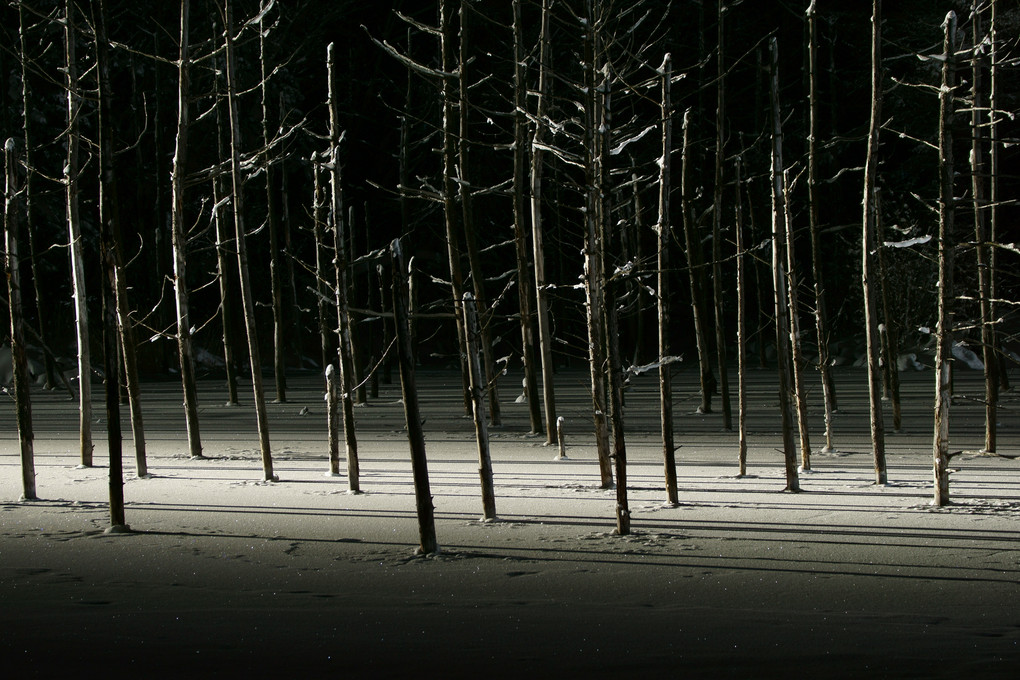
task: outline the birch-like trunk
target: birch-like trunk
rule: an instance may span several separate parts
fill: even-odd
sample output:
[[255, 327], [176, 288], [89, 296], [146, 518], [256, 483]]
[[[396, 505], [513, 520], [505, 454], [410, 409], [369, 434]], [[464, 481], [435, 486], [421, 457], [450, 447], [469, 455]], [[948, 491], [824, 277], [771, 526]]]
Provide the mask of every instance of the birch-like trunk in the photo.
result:
[[[312, 224], [315, 247], [315, 271], [316, 281], [315, 288], [320, 350], [320, 365], [328, 368], [332, 364], [335, 354], [330, 325], [328, 321], [329, 296], [329, 288], [327, 276], [327, 265], [331, 260], [325, 238], [325, 217], [327, 202], [322, 178], [325, 171], [319, 156], [314, 151], [310, 159], [313, 175]], [[328, 160], [328, 154], [324, 154], [324, 160]]]
[[552, 337], [545, 272], [544, 234], [542, 223], [541, 205], [544, 146], [547, 131], [546, 110], [550, 96], [551, 78], [549, 74], [551, 51], [551, 35], [550, 20], [552, 0], [542, 0], [542, 12], [539, 54], [539, 81], [535, 112], [535, 124], [531, 147], [530, 185], [531, 189], [531, 225], [534, 275], [537, 306], [537, 321], [542, 377], [543, 403], [545, 418], [546, 444], [553, 445], [557, 420], [555, 402], [553, 357], [552, 352]]
[[953, 100], [956, 83], [956, 42], [957, 18], [955, 12], [949, 11], [943, 24], [944, 32], [942, 74], [939, 95], [939, 173], [938, 304], [935, 365], [936, 373], [933, 450], [934, 494], [933, 505], [941, 507], [950, 503], [949, 476], [949, 426], [951, 397], [950, 364], [952, 355], [954, 236], [955, 218], [953, 138], [952, 132], [953, 116]]
[[667, 503], [672, 506], [679, 505], [678, 493], [673, 420], [672, 385], [672, 368], [670, 289], [670, 243], [672, 236], [670, 209], [672, 138], [672, 99], [671, 94], [672, 64], [671, 55], [667, 53], [659, 70], [661, 85], [660, 121], [661, 127], [661, 155], [659, 160], [657, 241], [657, 278], [658, 362], [660, 401], [660, 417]]
[[66, 0], [64, 30], [67, 97], [67, 147], [64, 170], [65, 204], [72, 278], [79, 379], [79, 434], [80, 466], [92, 467], [94, 446], [92, 435], [92, 372], [83, 241], [79, 213], [78, 179], [79, 171], [79, 114], [81, 99], [79, 91], [76, 47], [75, 0]]
[[244, 188], [240, 165], [241, 133], [237, 96], [236, 59], [234, 52], [233, 23], [233, 0], [224, 0], [225, 20], [225, 52], [227, 79], [227, 93], [229, 113], [231, 171], [235, 240], [243, 310], [249, 353], [250, 371], [252, 380], [259, 442], [265, 481], [277, 481], [273, 466], [264, 391], [260, 353], [246, 242], [244, 199]]
[[773, 287], [775, 302], [776, 344], [777, 365], [779, 381], [779, 403], [782, 425], [782, 435], [787, 484], [786, 491], [800, 492], [797, 456], [793, 433], [794, 423], [794, 403], [790, 337], [788, 291], [786, 271], [787, 261], [786, 250], [789, 246], [786, 237], [786, 223], [785, 179], [783, 169], [783, 137], [781, 111], [779, 98], [778, 47], [777, 38], [770, 39], [770, 54], [771, 58], [770, 79], [772, 122], [771, 182], [772, 190], [772, 253]]
[[797, 415], [802, 470], [811, 471], [811, 450], [807, 409], [806, 387], [803, 378], [803, 362], [800, 338], [799, 305], [799, 282], [796, 274], [797, 270], [790, 200], [791, 187], [788, 172], [784, 170], [783, 192], [785, 227], [787, 279], [789, 308], [790, 355]]
[[175, 150], [171, 172], [172, 194], [171, 232], [174, 257], [174, 287], [177, 316], [177, 336], [178, 354], [183, 390], [186, 425], [190, 455], [194, 458], [203, 458], [198, 415], [198, 403], [189, 311], [189, 293], [187, 285], [187, 240], [184, 210], [184, 178], [188, 145], [190, 84], [189, 77], [189, 36], [190, 0], [180, 0], [180, 30], [178, 72], [178, 112]]
[[746, 319], [745, 308], [746, 304], [745, 257], [743, 234], [743, 214], [742, 189], [743, 157], [741, 153], [734, 161], [735, 201], [736, 280], [738, 379], [738, 476], [746, 476], [747, 448], [747, 438], [746, 331]]
[[725, 105], [724, 18], [726, 11], [725, 2], [720, 0], [718, 4], [717, 27], [717, 67], [716, 82], [717, 94], [714, 189], [713, 194], [712, 263], [713, 293], [717, 363], [719, 375], [720, 404], [723, 420], [723, 427], [728, 431], [732, 429], [732, 413], [730, 401], [726, 346], [726, 337], [722, 265], [722, 204], [724, 185], [725, 133], [724, 127]]
[[872, 59], [871, 98], [871, 111], [864, 179], [862, 229], [862, 283], [866, 332], [871, 438], [876, 478], [876, 484], [885, 485], [887, 478], [881, 391], [882, 372], [879, 364], [880, 342], [878, 327], [877, 274], [874, 259], [877, 219], [876, 194], [882, 90], [881, 41], [881, 0], [873, 0], [871, 53]]

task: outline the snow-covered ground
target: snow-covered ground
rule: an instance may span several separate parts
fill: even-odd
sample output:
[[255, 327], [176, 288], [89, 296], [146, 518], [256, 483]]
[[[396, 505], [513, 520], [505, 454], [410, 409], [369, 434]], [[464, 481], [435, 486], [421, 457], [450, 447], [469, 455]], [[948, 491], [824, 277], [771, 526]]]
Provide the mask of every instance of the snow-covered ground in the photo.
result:
[[[676, 677], [1015, 678], [1020, 660], [1020, 460], [984, 456], [980, 372], [957, 372], [953, 418], [952, 507], [931, 508], [931, 372], [904, 372], [904, 428], [894, 433], [886, 404], [889, 485], [874, 486], [863, 370], [842, 367], [836, 374], [839, 401], [833, 454], [815, 453], [799, 494], [785, 493], [773, 370], [750, 372], [748, 477], [736, 478], [737, 433], [722, 430], [721, 414], [697, 415], [697, 376], [688, 365], [677, 369], [675, 397], [681, 506], [665, 507], [655, 372], [633, 378], [626, 417], [633, 535], [615, 536], [615, 491], [600, 490], [583, 371], [563, 370], [557, 377], [559, 415], [565, 418], [568, 460], [528, 432], [526, 404], [516, 404], [519, 376], [502, 382], [503, 426], [491, 428], [498, 522], [483, 523], [473, 426], [464, 414], [457, 374], [425, 371], [418, 376], [440, 555], [424, 558], [412, 555], [418, 541], [414, 494], [398, 384], [381, 386], [380, 397], [357, 409], [362, 495], [348, 495], [346, 477], [328, 477], [321, 380], [316, 376], [292, 377], [288, 403], [268, 405], [277, 483], [263, 482], [250, 393], [241, 407], [226, 407], [220, 380], [203, 380], [201, 422], [206, 461], [188, 459], [179, 384], [146, 383], [143, 393], [150, 479], [136, 479], [125, 420], [125, 493], [130, 534], [108, 534], [106, 430], [96, 423], [96, 468], [78, 469], [76, 405], [61, 392], [34, 394], [38, 502], [18, 502], [21, 489], [13, 405], [8, 397], [0, 408], [0, 659], [6, 677]], [[1020, 455], [1020, 402], [1010, 393], [1002, 402], [998, 451]], [[824, 445], [819, 388], [814, 385], [811, 435], [815, 451]]]

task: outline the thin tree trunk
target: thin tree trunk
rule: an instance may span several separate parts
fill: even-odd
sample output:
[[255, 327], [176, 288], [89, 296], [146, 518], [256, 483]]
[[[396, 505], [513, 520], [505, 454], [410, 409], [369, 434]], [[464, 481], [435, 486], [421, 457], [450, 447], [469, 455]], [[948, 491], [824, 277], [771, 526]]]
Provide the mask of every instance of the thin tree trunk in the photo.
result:
[[[984, 159], [983, 102], [983, 59], [976, 48], [972, 56], [972, 78], [971, 129], [972, 141], [970, 158], [972, 181], [972, 193], [976, 248], [981, 328], [982, 352], [985, 382], [985, 452], [995, 452], [997, 445], [998, 369], [995, 348], [991, 293], [991, 272], [989, 266], [989, 247], [987, 239], [986, 218], [987, 211], [985, 174], [987, 170]], [[978, 0], [972, 1], [973, 46], [977, 47], [985, 37]]]
[[879, 138], [882, 94], [881, 87], [881, 0], [873, 0], [871, 53], [872, 57], [871, 113], [866, 163], [864, 177], [862, 252], [862, 283], [865, 313], [871, 437], [876, 477], [876, 484], [885, 485], [887, 480], [883, 417], [880, 391], [881, 385], [881, 370], [879, 364], [880, 343], [878, 329], [877, 281], [873, 254], [876, 246], [875, 229], [877, 217], [875, 192], [877, 181]]
[[552, 0], [542, 0], [542, 12], [539, 57], [539, 80], [532, 148], [530, 176], [531, 196], [531, 218], [533, 261], [537, 307], [537, 323], [542, 373], [543, 403], [545, 418], [546, 444], [553, 445], [557, 420], [554, 389], [554, 371], [552, 351], [552, 340], [545, 272], [545, 259], [541, 207], [542, 178], [544, 152], [543, 148], [547, 127], [545, 120], [547, 103], [550, 96], [551, 79], [548, 74], [551, 47], [550, 18]]
[[109, 71], [108, 41], [105, 32], [105, 12], [102, 0], [95, 13], [96, 31], [97, 64], [100, 115], [99, 148], [101, 175], [101, 219], [104, 229], [109, 228], [109, 257], [113, 258], [114, 299], [131, 420], [136, 461], [136, 473], [138, 477], [147, 477], [146, 452], [135, 347], [134, 332], [127, 292], [127, 286], [120, 245], [122, 241], [119, 207], [119, 199], [114, 160], [112, 125], [112, 113], [113, 99], [111, 77]]
[[84, 467], [91, 467], [93, 463], [92, 412], [92, 372], [83, 242], [79, 213], [78, 181], [79, 167], [79, 117], [80, 102], [76, 50], [75, 0], [66, 0], [64, 29], [65, 43], [67, 98], [67, 150], [64, 169], [65, 199], [73, 289], [79, 382], [79, 436], [80, 464]]
[[468, 334], [468, 355], [469, 377], [471, 386], [472, 408], [479, 460], [479, 472], [483, 510], [483, 521], [495, 521], [496, 515], [493, 476], [488, 433], [485, 415], [485, 406], [483, 401], [482, 376], [479, 360], [480, 346], [480, 330], [478, 324], [476, 304], [473, 296], [470, 292], [466, 292], [463, 299], [464, 305], [465, 324]]
[[818, 350], [818, 368], [821, 379], [824, 405], [825, 443], [822, 453], [833, 452], [833, 415], [837, 408], [837, 400], [831, 367], [826, 292], [823, 277], [819, 215], [817, 168], [818, 124], [816, 8], [812, 0], [807, 11], [809, 42], [809, 58], [808, 63], [809, 95], [808, 174], [808, 205], [812, 260], [812, 276], [814, 284], [816, 338]]
[[[122, 436], [120, 420], [120, 371], [121, 359], [118, 355], [118, 293], [119, 265], [117, 251], [117, 198], [111, 134], [111, 88], [109, 78], [108, 40], [106, 34], [104, 1], [96, 0], [93, 9], [99, 101], [98, 145], [100, 154], [101, 176], [99, 186], [99, 220], [101, 228], [102, 291], [105, 399], [108, 437], [109, 469], [108, 484], [110, 521], [108, 531], [119, 532], [128, 530], [125, 517], [122, 460]], [[124, 344], [125, 353], [130, 353], [134, 346]], [[120, 337], [123, 342], [123, 319], [121, 319]]]
[[322, 184], [323, 167], [319, 157], [313, 152], [311, 159], [313, 175], [313, 193], [312, 220], [315, 245], [315, 261], [317, 313], [320, 343], [320, 356], [321, 366], [326, 367], [332, 364], [335, 354], [331, 337], [332, 333], [327, 318], [329, 302], [327, 296], [329, 289], [326, 276], [327, 263], [331, 260], [325, 240], [324, 225], [325, 227], [324, 212], [326, 204], [325, 191]]
[[341, 387], [338, 383], [335, 364], [329, 363], [324, 371], [326, 386], [327, 432], [329, 459], [329, 475], [334, 476], [339, 476], [339, 446], [341, 395]]
[[30, 383], [25, 341], [19, 254], [18, 220], [19, 198], [23, 190], [17, 187], [15, 162], [15, 141], [11, 138], [6, 141], [4, 151], [5, 185], [4, 220], [5, 244], [5, 266], [10, 317], [11, 349], [17, 428], [19, 438], [22, 479], [22, 491], [21, 500], [34, 500], [38, 498], [36, 490]]
[[724, 310], [722, 262], [722, 211], [725, 147], [724, 125], [725, 107], [724, 18], [726, 9], [724, 0], [719, 0], [718, 5], [717, 38], [717, 93], [715, 166], [713, 208], [712, 272], [716, 340], [717, 364], [719, 375], [720, 405], [722, 412], [724, 429], [732, 430], [732, 416], [730, 400], [726, 347], [726, 336]]
[[265, 42], [267, 30], [265, 26], [265, 13], [262, 13], [259, 24], [259, 51], [262, 141], [265, 154], [264, 164], [266, 207], [266, 220], [269, 237], [270, 257], [270, 273], [272, 297], [274, 352], [274, 367], [276, 402], [286, 403], [286, 351], [288, 328], [284, 313], [283, 284], [279, 236], [278, 203], [275, 182], [275, 170], [270, 152], [268, 89], [266, 67]]
[[415, 493], [420, 542], [418, 552], [423, 555], [439, 553], [435, 528], [434, 511], [428, 473], [425, 444], [416, 386], [415, 369], [409, 329], [408, 296], [408, 277], [400, 240], [393, 240], [391, 246], [393, 281], [393, 302], [398, 353], [398, 361], [407, 432], [409, 443]]
[[742, 177], [743, 154], [735, 158], [735, 215], [736, 269], [737, 339], [738, 364], [738, 476], [746, 476], [747, 448], [747, 430], [746, 337], [745, 299], [746, 295], [745, 270], [745, 256], [743, 236]]
[[330, 43], [327, 49], [327, 60], [331, 147], [330, 158], [331, 209], [334, 238], [335, 300], [337, 308], [338, 334], [338, 362], [346, 453], [348, 464], [349, 487], [350, 493], [360, 493], [360, 480], [358, 451], [353, 406], [355, 383], [351, 321], [348, 299], [348, 264], [346, 243], [345, 222], [342, 206], [339, 105], [337, 100], [334, 61], [334, 44]]
[[514, 140], [513, 207], [522, 349], [524, 372], [524, 393], [528, 405], [531, 434], [537, 434], [543, 431], [541, 408], [539, 402], [534, 348], [532, 308], [533, 291], [528, 259], [527, 198], [528, 181], [527, 176], [528, 150], [526, 58], [522, 35], [521, 0], [513, 0], [513, 25], [515, 64], [514, 73]]
[[265, 403], [260, 354], [246, 243], [244, 200], [244, 189], [240, 166], [241, 132], [237, 98], [238, 87], [236, 79], [233, 30], [233, 0], [224, 0], [225, 10], [225, 54], [228, 89], [228, 99], [231, 145], [231, 169], [236, 247], [243, 310], [248, 344], [250, 369], [253, 386], [257, 426], [265, 481], [278, 481], [274, 473]]
[[[989, 184], [988, 243], [997, 243], [1000, 231], [998, 226], [1000, 133], [999, 128], [1000, 113], [998, 109], [999, 98], [998, 91], [998, 25], [997, 0], [991, 0], [989, 27], [990, 40], [989, 53], [989, 78], [988, 93], [989, 121], [988, 126], [989, 144], [988, 170], [990, 178]], [[1010, 390], [1010, 385], [1007, 362], [1003, 360], [998, 331], [991, 325], [992, 344], [995, 349], [996, 365], [998, 372], [998, 391]], [[988, 256], [989, 282], [990, 318], [997, 319], [997, 264], [998, 256], [996, 248], [990, 248]]]
[[688, 181], [692, 163], [690, 141], [691, 110], [687, 109], [684, 114], [681, 166], [681, 208], [691, 294], [691, 304], [700, 371], [701, 404], [698, 409], [698, 413], [707, 414], [712, 412], [711, 405], [712, 394], [715, 390], [715, 380], [711, 369], [706, 328], [701, 247], [700, 240], [696, 233], [697, 227], [692, 214], [690, 185]]
[[672, 138], [672, 101], [671, 94], [672, 64], [671, 55], [667, 53], [659, 69], [661, 84], [661, 155], [659, 160], [658, 199], [658, 221], [656, 228], [658, 238], [657, 257], [657, 295], [659, 386], [660, 396], [660, 418], [663, 448], [665, 483], [668, 504], [674, 506], [679, 505], [674, 437], [671, 370], [672, 365], [670, 302], [670, 243], [672, 236], [670, 209]]
[[803, 362], [800, 339], [799, 304], [799, 284], [796, 274], [797, 269], [796, 264], [794, 238], [789, 194], [791, 189], [788, 177], [788, 171], [784, 171], [783, 192], [785, 226], [787, 278], [789, 307], [790, 354], [795, 396], [801, 454], [801, 468], [806, 471], [811, 470], [811, 450], [807, 409], [806, 389], [803, 378]]
[[198, 415], [198, 404], [189, 313], [189, 296], [186, 273], [187, 239], [184, 212], [184, 178], [188, 145], [189, 119], [188, 101], [190, 94], [188, 29], [190, 21], [190, 0], [180, 0], [180, 49], [178, 67], [178, 113], [175, 151], [172, 169], [172, 242], [174, 254], [174, 286], [177, 315], [177, 340], [189, 449], [192, 458], [203, 458]]
[[933, 504], [940, 507], [950, 503], [949, 476], [949, 424], [951, 397], [950, 373], [953, 315], [953, 281], [954, 249], [953, 234], [955, 222], [953, 139], [952, 131], [953, 115], [953, 98], [956, 85], [956, 42], [957, 18], [955, 12], [949, 11], [943, 25], [944, 31], [942, 79], [939, 94], [940, 113], [939, 120], [939, 170], [940, 178], [938, 259], [939, 269], [938, 306], [935, 365], [936, 373], [933, 449], [934, 492]]
[[459, 176], [458, 185], [461, 199], [462, 223], [472, 282], [480, 317], [480, 338], [486, 381], [485, 393], [488, 399], [490, 417], [493, 426], [501, 426], [501, 409], [498, 397], [497, 380], [498, 376], [494, 361], [489, 323], [491, 317], [484, 286], [484, 272], [475, 234], [469, 146], [469, 113], [468, 84], [467, 75], [470, 62], [468, 51], [470, 37], [468, 14], [465, 5], [468, 0], [460, 0], [460, 35], [458, 77], [459, 92], [458, 97], [459, 131], [457, 139], [457, 149]]
[[779, 379], [779, 402], [782, 424], [782, 433], [787, 485], [786, 490], [792, 492], [800, 491], [796, 451], [793, 433], [794, 424], [790, 335], [787, 280], [786, 275], [786, 250], [789, 246], [786, 239], [786, 224], [785, 179], [783, 169], [783, 144], [782, 121], [779, 100], [778, 48], [777, 38], [770, 39], [771, 69], [772, 152], [771, 157], [772, 211], [772, 253], [773, 287], [775, 298], [775, 315], [777, 346], [777, 363]]
[[899, 432], [902, 425], [902, 412], [898, 368], [898, 332], [896, 321], [891, 312], [888, 299], [889, 295], [885, 248], [884, 243], [884, 222], [882, 215], [881, 190], [875, 190], [876, 208], [876, 235], [879, 278], [881, 282], [881, 303], [883, 320], [882, 339], [883, 354], [885, 358], [883, 366], [888, 386], [888, 395], [892, 408], [893, 431]]

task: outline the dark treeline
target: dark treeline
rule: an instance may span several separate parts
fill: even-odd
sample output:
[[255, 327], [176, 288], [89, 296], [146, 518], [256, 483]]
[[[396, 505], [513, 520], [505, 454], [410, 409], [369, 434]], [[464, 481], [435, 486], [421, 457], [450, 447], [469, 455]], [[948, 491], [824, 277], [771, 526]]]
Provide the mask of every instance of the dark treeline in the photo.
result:
[[[795, 366], [854, 362], [866, 353], [865, 297], [861, 283], [862, 199], [872, 103], [872, 8], [857, 0], [567, 1], [452, 0], [413, 2], [202, 0], [160, 3], [14, 0], [3, 4], [0, 134], [13, 140], [18, 171], [24, 315], [40, 360], [71, 371], [77, 351], [68, 222], [80, 225], [91, 346], [101, 349], [100, 98], [107, 95], [122, 272], [139, 373], [150, 377], [180, 372], [186, 334], [199, 370], [238, 371], [257, 350], [283, 401], [287, 371], [317, 370], [335, 359], [342, 327], [350, 317], [349, 386], [390, 373], [392, 326], [388, 244], [400, 236], [415, 270], [411, 285], [417, 362], [461, 366], [460, 294], [471, 292], [477, 301], [492, 421], [498, 423], [497, 385], [516, 394], [518, 378], [494, 381], [502, 369], [519, 372], [525, 355], [537, 371], [544, 350], [554, 367], [592, 365], [595, 414], [615, 414], [626, 367], [661, 367], [660, 318], [674, 355], [701, 366], [704, 412], [721, 408], [729, 424], [727, 363], [742, 347], [750, 364], [772, 365], [776, 358], [773, 240], [778, 195], [788, 224], [791, 317], [800, 327]], [[947, 12], [956, 12], [952, 132], [955, 186], [955, 334], [980, 356], [985, 345], [1002, 357], [1016, 334], [1016, 155], [1020, 10], [1015, 1], [899, 0], [881, 8], [881, 104], [875, 192], [878, 259], [885, 354], [932, 365], [939, 317], [940, 83]], [[256, 346], [248, 349], [234, 223], [244, 230]], [[657, 308], [659, 224], [669, 229], [668, 314]], [[181, 291], [175, 291], [174, 224], [183, 228], [187, 325], [179, 332]], [[70, 143], [79, 146], [74, 172], [79, 213], [69, 218]], [[543, 425], [532, 379], [533, 429], [553, 438], [550, 402]], [[106, 24], [108, 64], [97, 64], [96, 30], [100, 12]], [[188, 14], [186, 69], [180, 68], [181, 14]], [[535, 279], [535, 217], [541, 218], [539, 281]], [[77, 77], [78, 110], [69, 118], [70, 73]], [[186, 148], [181, 149], [179, 92], [186, 103]], [[672, 124], [671, 149], [663, 153], [663, 110]], [[776, 130], [782, 129], [782, 168], [774, 173]], [[665, 64], [671, 66], [670, 101], [664, 104], [662, 84]], [[820, 298], [826, 315], [821, 344], [815, 331]], [[747, 267], [738, 306], [737, 264]], [[109, 70], [108, 95], [99, 88], [103, 66]], [[994, 320], [995, 342], [981, 333]], [[595, 383], [610, 368], [601, 394]], [[992, 272], [985, 289], [979, 271]]]

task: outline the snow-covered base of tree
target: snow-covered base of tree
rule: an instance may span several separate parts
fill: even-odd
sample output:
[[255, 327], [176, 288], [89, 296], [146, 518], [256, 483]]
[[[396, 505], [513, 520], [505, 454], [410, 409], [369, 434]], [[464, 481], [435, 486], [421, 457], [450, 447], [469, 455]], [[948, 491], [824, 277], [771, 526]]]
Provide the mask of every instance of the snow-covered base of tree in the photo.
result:
[[[422, 371], [418, 377], [440, 554], [416, 558], [418, 527], [399, 385], [384, 386], [358, 420], [362, 495], [348, 495], [346, 479], [330, 477], [320, 375], [293, 376], [286, 404], [268, 404], [277, 482], [264, 482], [253, 408], [223, 408], [221, 379], [199, 383], [205, 461], [189, 459], [178, 385], [171, 381], [144, 385], [150, 480], [125, 471], [128, 533], [108, 533], [106, 452], [97, 447], [94, 468], [77, 468], [76, 404], [57, 392], [33, 395], [38, 501], [22, 503], [12, 403], [0, 406], [0, 654], [9, 677], [302, 677], [639, 677], [1012, 678], [1020, 662], [1020, 621], [1017, 617], [1020, 525], [1020, 461], [963, 452], [952, 459], [952, 506], [931, 508], [931, 371], [903, 373], [904, 429], [887, 437], [889, 486], [873, 485], [864, 370], [838, 369], [841, 409], [835, 424], [835, 452], [815, 455], [801, 494], [786, 494], [773, 371], [751, 371], [750, 380], [748, 475], [738, 479], [736, 433], [721, 431], [719, 414], [699, 415], [698, 373], [689, 367], [674, 373], [680, 506], [665, 507], [655, 375], [632, 378], [626, 409], [632, 536], [614, 536], [616, 492], [601, 489], [583, 372], [558, 375], [558, 408], [565, 420], [567, 460], [530, 436], [527, 404], [504, 403], [504, 426], [490, 431], [498, 522], [482, 521], [473, 423], [463, 415], [458, 374]], [[983, 440], [980, 372], [959, 372], [951, 424], [954, 449], [979, 450]], [[1018, 396], [1004, 395], [999, 452], [1020, 453]], [[815, 431], [823, 427], [819, 404], [811, 414]]]

